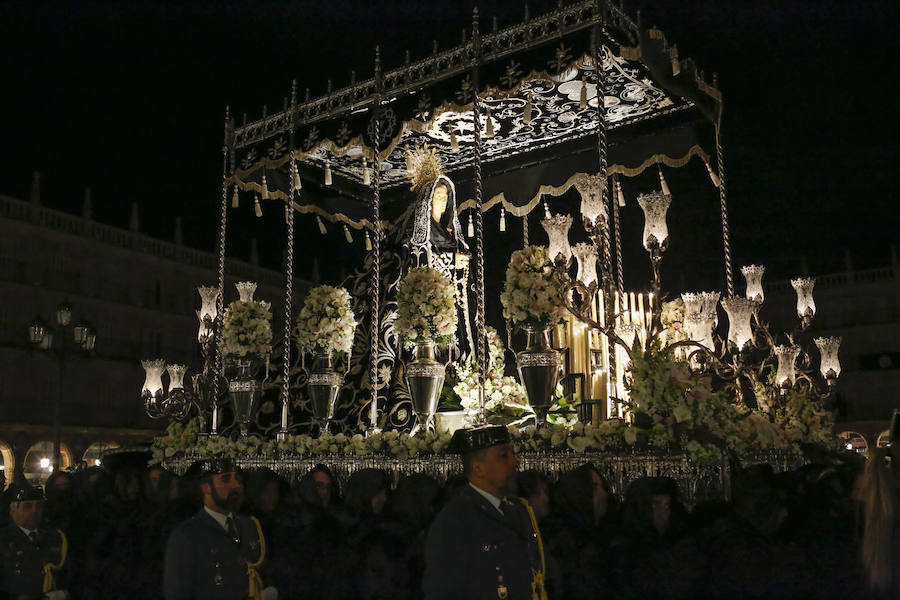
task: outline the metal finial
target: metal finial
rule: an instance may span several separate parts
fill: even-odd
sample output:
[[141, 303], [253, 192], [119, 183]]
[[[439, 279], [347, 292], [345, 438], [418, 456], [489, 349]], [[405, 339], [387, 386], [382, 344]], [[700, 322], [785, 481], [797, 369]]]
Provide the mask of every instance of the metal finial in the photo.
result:
[[407, 49], [405, 52], [405, 63], [407, 67], [410, 63], [410, 51]]
[[291, 105], [295, 105], [297, 101], [298, 82], [295, 78], [292, 82], [291, 99]]
[[351, 70], [350, 75], [350, 84], [353, 85], [356, 83], [356, 72], [355, 70]]
[[432, 52], [433, 54], [437, 54], [438, 52], [438, 42], [435, 38], [435, 40], [433, 40], [432, 48]]
[[524, 20], [526, 20], [526, 21], [530, 19], [530, 12], [528, 3], [526, 2], [524, 5]]
[[494, 15], [492, 21], [492, 29], [495, 34], [498, 30], [498, 19], [496, 15]]
[[246, 126], [248, 120], [248, 116], [246, 112], [245, 111], [242, 115], [242, 126]]
[[310, 88], [306, 86], [305, 91], [304, 102], [308, 103], [310, 100]]
[[265, 118], [267, 115], [267, 105], [263, 105], [262, 110], [262, 118]]
[[331, 93], [333, 88], [331, 79], [328, 79], [327, 82], [327, 93]]
[[286, 110], [287, 110], [289, 101], [288, 100], [287, 96], [283, 97], [283, 111]]

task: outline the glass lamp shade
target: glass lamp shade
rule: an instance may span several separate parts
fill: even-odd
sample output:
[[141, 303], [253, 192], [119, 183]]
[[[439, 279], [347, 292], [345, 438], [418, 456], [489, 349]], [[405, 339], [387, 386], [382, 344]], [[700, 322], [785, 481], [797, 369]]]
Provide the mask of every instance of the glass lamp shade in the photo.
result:
[[188, 366], [184, 365], [173, 364], [166, 367], [170, 380], [170, 384], [169, 387], [170, 391], [184, 388], [184, 384], [183, 381]]
[[774, 352], [778, 362], [776, 374], [776, 384], [781, 387], [789, 387], [786, 382], [790, 382], [790, 386], [793, 386], [796, 376], [794, 365], [797, 358], [801, 350], [799, 346], [793, 345], [780, 345], [773, 348]]
[[208, 318], [212, 321], [215, 321], [217, 314], [217, 310], [218, 288], [209, 286], [202, 286], [197, 288], [201, 299], [201, 307], [198, 313], [198, 319], [202, 322]]
[[736, 345], [738, 349], [742, 349], [752, 338], [751, 318], [755, 311], [757, 306], [755, 301], [744, 298], [727, 298], [722, 301], [722, 306], [728, 316], [729, 321], [728, 336], [728, 340]]
[[696, 317], [701, 313], [703, 306], [703, 298], [699, 293], [688, 292], [680, 294], [684, 305], [684, 314], [685, 318]]
[[616, 334], [626, 343], [629, 350], [633, 347], [635, 339], [642, 326], [635, 324], [623, 324], [616, 326], [615, 330]]
[[685, 318], [685, 323], [686, 333], [689, 338], [712, 350], [716, 349], [713, 334], [715, 323], [715, 317], [711, 314], [702, 312]]
[[595, 227], [603, 225], [607, 222], [607, 213], [603, 198], [603, 191], [606, 186], [606, 177], [602, 174], [586, 175], [576, 180], [574, 184], [582, 199], [581, 206], [581, 212], [584, 219], [590, 226]]
[[797, 312], [799, 317], [814, 317], [816, 310], [816, 306], [813, 297], [813, 290], [815, 283], [815, 278], [800, 278], [791, 280], [791, 284], [797, 294]]
[[153, 360], [144, 360], [140, 362], [145, 371], [145, 380], [142, 391], [145, 394], [155, 397], [159, 396], [163, 391], [162, 375], [165, 369], [165, 361], [162, 359], [157, 359]]
[[709, 292], [703, 292], [699, 293], [701, 300], [701, 313], [709, 315], [712, 317], [713, 327], [714, 329], [718, 324], [718, 314], [717, 309], [720, 297], [720, 293], [715, 291], [711, 291]]
[[826, 378], [837, 378], [841, 372], [841, 367], [839, 359], [838, 352], [842, 339], [841, 337], [821, 337], [813, 339], [820, 352], [821, 358], [820, 373]]
[[637, 200], [644, 214], [643, 243], [646, 250], [657, 248], [664, 251], [667, 246], [668, 234], [666, 219], [667, 212], [671, 202], [671, 196], [658, 192], [639, 195]]
[[95, 345], [96, 339], [96, 334], [93, 329], [89, 327], [85, 327], [84, 337], [81, 342], [81, 345], [84, 350], [89, 351], [93, 350]]
[[567, 263], [572, 255], [572, 250], [568, 240], [568, 233], [572, 223], [572, 217], [569, 215], [555, 215], [540, 221], [548, 235], [549, 240], [548, 247], [548, 254], [554, 263], [560, 255]]
[[235, 284], [239, 294], [240, 301], [247, 302], [252, 301], [257, 285], [255, 282], [243, 281]]
[[45, 327], [43, 323], [40, 319], [36, 319], [29, 327], [29, 340], [34, 344], [40, 344], [43, 338], [45, 331]]
[[746, 280], [746, 298], [754, 300], [761, 303], [764, 299], [764, 292], [762, 284], [762, 278], [765, 270], [765, 266], [755, 265], [750, 265], [740, 268]]
[[58, 307], [56, 313], [56, 318], [59, 325], [64, 327], [69, 325], [71, 320], [72, 310], [71, 306], [66, 299]]
[[578, 265], [577, 280], [588, 286], [598, 281], [596, 269], [597, 255], [596, 249], [592, 244], [580, 243], [575, 245], [572, 249], [574, 255], [577, 260]]
[[88, 327], [82, 323], [80, 323], [73, 328], [73, 338], [76, 344], [83, 344], [88, 333]]

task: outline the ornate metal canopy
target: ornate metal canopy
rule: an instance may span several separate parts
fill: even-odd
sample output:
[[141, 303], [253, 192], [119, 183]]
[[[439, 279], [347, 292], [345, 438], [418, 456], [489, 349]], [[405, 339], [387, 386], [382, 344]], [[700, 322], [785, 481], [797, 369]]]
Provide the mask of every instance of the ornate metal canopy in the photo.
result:
[[[606, 1], [585, 0], [480, 37], [480, 53], [472, 41], [383, 73], [377, 57], [374, 77], [320, 97], [299, 102], [279, 112], [229, 130], [226, 137], [236, 160], [226, 184], [268, 199], [287, 199], [290, 192], [290, 163], [293, 156], [303, 182], [323, 182], [327, 170], [334, 186], [315, 190], [295, 202], [295, 209], [357, 228], [372, 226], [368, 207], [359, 201], [369, 199], [368, 174], [377, 158], [387, 219], [391, 198], [404, 192], [406, 150], [426, 143], [441, 156], [448, 175], [474, 164], [471, 63], [477, 55], [483, 84], [478, 91], [482, 126], [481, 160], [485, 167], [485, 210], [500, 202], [516, 215], [528, 214], [542, 193], [565, 193], [575, 172], [596, 172], [597, 76], [594, 37], [600, 36], [606, 131], [610, 141], [608, 172], [633, 175], [656, 163], [679, 166], [696, 156], [708, 162], [721, 109], [721, 96], [715, 86], [704, 81], [691, 61], [681, 60], [658, 29], [644, 30], [617, 4]], [[374, 140], [372, 112], [379, 106], [379, 143]], [[459, 211], [471, 207], [465, 185], [461, 185]], [[509, 198], [510, 171], [515, 171], [516, 198]]]

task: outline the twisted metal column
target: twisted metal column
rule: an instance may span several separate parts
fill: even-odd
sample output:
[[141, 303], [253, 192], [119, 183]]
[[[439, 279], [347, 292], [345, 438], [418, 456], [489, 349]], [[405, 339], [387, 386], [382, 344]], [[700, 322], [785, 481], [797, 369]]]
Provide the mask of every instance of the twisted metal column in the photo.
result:
[[[295, 140], [294, 128], [292, 125], [289, 137], [289, 167], [288, 171], [289, 193], [285, 208], [286, 236], [285, 280], [284, 329], [283, 358], [281, 401], [282, 399], [281, 427], [276, 436], [277, 441], [284, 441], [288, 434], [288, 427], [290, 404], [290, 367], [291, 345], [292, 315], [292, 301], [294, 246], [294, 214], [293, 203], [295, 190], [293, 173], [294, 165], [293, 153]], [[292, 84], [291, 109], [291, 118], [293, 123], [297, 99], [297, 82], [295, 79]]]
[[210, 435], [214, 436], [218, 434], [218, 422], [219, 381], [223, 369], [221, 349], [218, 342], [221, 338], [224, 315], [225, 258], [227, 214], [227, 200], [229, 164], [229, 156], [230, 154], [232, 171], [234, 162], [234, 150], [231, 146], [231, 126], [230, 107], [226, 107], [226, 111], [222, 152], [222, 191], [220, 211], [220, 223], [218, 245], [218, 293], [216, 301], [215, 346], [215, 372], [213, 376], [213, 396], [211, 400], [211, 420]]
[[617, 175], [613, 175], [610, 193], [610, 202], [613, 212], [614, 234], [614, 240], [616, 252], [617, 280], [617, 286], [619, 293], [624, 293], [623, 262], [620, 229], [619, 207], [617, 200], [614, 196], [618, 187]]
[[716, 141], [717, 163], [719, 182], [720, 208], [721, 212], [723, 241], [727, 294], [729, 298], [734, 297], [734, 289], [732, 259], [727, 203], [725, 180], [725, 171], [721, 138], [720, 125], [716, 125]]
[[[607, 157], [607, 143], [605, 127], [605, 95], [603, 81], [603, 71], [604, 49], [602, 44], [601, 29], [599, 23], [593, 29], [593, 50], [597, 81], [598, 145], [599, 173], [606, 177], [608, 168]], [[602, 249], [602, 260], [601, 264], [604, 296], [604, 324], [608, 327], [614, 326], [614, 298], [617, 293], [616, 285], [612, 274], [610, 229], [608, 221], [603, 226], [601, 245]], [[615, 347], [613, 340], [608, 338], [607, 350], [609, 383], [607, 398], [608, 417], [612, 417], [617, 386]], [[610, 208], [610, 195], [607, 191], [608, 186], [604, 185], [601, 192], [607, 215], [613, 214]], [[594, 4], [598, 20], [603, 17], [599, 0]]]
[[482, 206], [483, 198], [483, 184], [479, 95], [479, 66], [481, 46], [478, 10], [476, 6], [473, 10], [473, 41], [472, 72], [473, 90], [474, 148], [475, 158], [473, 183], [475, 204], [474, 213], [475, 243], [476, 329], [475, 339], [476, 361], [478, 366], [479, 398], [478, 423], [485, 423], [485, 399], [484, 394], [486, 370], [485, 302], [484, 281], [484, 239]]
[[382, 233], [380, 219], [380, 167], [379, 150], [380, 142], [381, 92], [383, 85], [381, 74], [380, 47], [376, 45], [375, 66], [376, 99], [372, 115], [373, 166], [372, 185], [373, 189], [372, 202], [373, 233], [372, 246], [372, 270], [370, 287], [370, 321], [371, 319], [369, 378], [370, 382], [370, 423], [366, 434], [379, 432], [378, 423], [378, 341], [380, 330], [379, 308], [380, 292], [380, 252]]

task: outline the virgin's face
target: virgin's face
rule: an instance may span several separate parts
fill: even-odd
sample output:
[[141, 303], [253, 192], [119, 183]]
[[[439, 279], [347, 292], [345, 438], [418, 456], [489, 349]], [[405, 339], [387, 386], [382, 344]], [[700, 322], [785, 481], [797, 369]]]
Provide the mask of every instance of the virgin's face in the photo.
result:
[[440, 221], [446, 209], [448, 201], [448, 190], [446, 186], [440, 183], [434, 190], [432, 198], [432, 216], [435, 221]]

